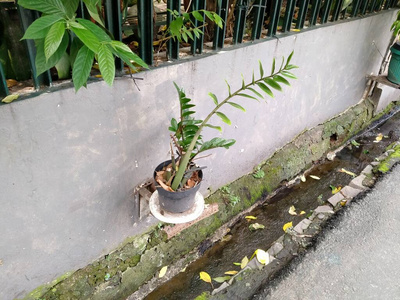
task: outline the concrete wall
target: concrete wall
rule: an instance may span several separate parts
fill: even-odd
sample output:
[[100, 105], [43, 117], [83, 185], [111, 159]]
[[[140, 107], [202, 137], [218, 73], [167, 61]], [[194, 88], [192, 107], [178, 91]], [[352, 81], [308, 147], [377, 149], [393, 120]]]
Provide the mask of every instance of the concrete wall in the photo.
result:
[[[152, 175], [153, 170], [158, 163], [168, 158], [169, 142], [168, 126], [170, 118], [177, 115], [179, 107], [173, 81], [185, 88], [187, 94], [195, 99], [199, 116], [205, 116], [214, 103], [206, 94], [210, 91], [222, 99], [227, 93], [224, 78], [230, 83], [233, 89], [240, 86], [240, 72], [250, 81], [253, 68], [258, 70], [258, 60], [262, 61], [266, 70], [270, 69], [272, 57], [288, 56], [293, 49], [295, 53], [292, 62], [300, 67], [295, 73], [299, 79], [293, 82], [292, 86], [266, 103], [243, 99], [237, 100], [247, 108], [247, 113], [228, 107], [221, 110], [231, 118], [233, 126], [224, 126], [223, 137], [237, 139], [237, 144], [228, 151], [219, 150], [199, 163], [207, 165], [202, 191], [206, 193], [208, 188], [214, 190], [248, 172], [303, 130], [321, 123], [358, 102], [363, 94], [366, 82], [365, 74], [377, 74], [382, 60], [380, 54], [386, 51], [390, 38], [389, 28], [395, 18], [395, 11], [389, 11], [369, 17], [331, 25], [319, 26], [313, 29], [224, 51], [201, 58], [168, 65], [138, 74], [145, 79], [138, 82], [140, 92], [129, 78], [117, 79], [112, 89], [103, 82], [92, 83], [77, 93], [71, 88], [41, 95], [0, 107], [0, 260], [0, 299], [21, 297], [34, 288], [67, 272], [81, 267], [114, 248], [127, 237], [133, 235], [154, 221], [151, 217], [134, 226], [134, 206], [131, 195], [134, 187]], [[205, 133], [205, 138], [217, 133], [211, 131]]]

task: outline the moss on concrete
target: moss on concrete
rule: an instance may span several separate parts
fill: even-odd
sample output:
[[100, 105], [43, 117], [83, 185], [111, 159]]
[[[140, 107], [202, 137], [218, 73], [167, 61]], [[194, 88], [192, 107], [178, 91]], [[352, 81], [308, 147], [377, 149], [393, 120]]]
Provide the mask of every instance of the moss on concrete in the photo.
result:
[[[277, 151], [269, 158], [258, 166], [265, 174], [263, 178], [256, 178], [251, 174], [245, 175], [228, 185], [229, 193], [218, 190], [206, 199], [206, 203], [218, 203], [219, 211], [215, 214], [200, 221], [169, 240], [160, 227], [154, 225], [147, 233], [127, 239], [120, 247], [108, 255], [50, 285], [36, 290], [24, 299], [124, 299], [153, 277], [163, 266], [171, 264], [197, 247], [203, 241], [211, 236], [217, 229], [230, 220], [236, 215], [262, 199], [281, 185], [309, 167], [316, 161], [320, 159], [329, 151], [339, 146], [353, 135], [367, 126], [372, 118], [373, 105], [369, 102], [365, 101], [349, 109], [344, 113], [322, 124], [303, 132], [292, 141]], [[240, 197], [241, 201], [234, 206], [229, 203], [229, 194]]]
[[378, 171], [382, 173], [387, 173], [393, 166], [399, 162], [400, 162], [400, 145], [394, 146], [394, 148], [392, 144], [392, 148], [388, 149], [391, 151], [392, 151], [387, 158], [380, 162], [380, 164], [374, 168], [374, 172], [376, 172]]

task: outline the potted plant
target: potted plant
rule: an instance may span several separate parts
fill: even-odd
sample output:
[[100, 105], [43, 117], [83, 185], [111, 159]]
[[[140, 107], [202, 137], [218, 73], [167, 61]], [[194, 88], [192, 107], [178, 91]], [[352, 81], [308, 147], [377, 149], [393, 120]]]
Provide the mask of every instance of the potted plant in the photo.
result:
[[[171, 160], [162, 163], [155, 169], [154, 173], [159, 201], [161, 208], [172, 213], [179, 213], [184, 212], [190, 209], [194, 202], [195, 195], [201, 183], [203, 177], [202, 170], [204, 167], [197, 166], [194, 161], [204, 152], [216, 148], [223, 147], [227, 149], [235, 143], [235, 139], [226, 139], [219, 137], [215, 137], [208, 141], [203, 141], [202, 132], [204, 128], [208, 127], [222, 132], [221, 127], [210, 124], [210, 120], [214, 115], [218, 116], [221, 120], [231, 126], [231, 121], [225, 114], [220, 111], [221, 107], [227, 104], [243, 111], [246, 109], [236, 102], [232, 102], [233, 97], [257, 100], [262, 99], [264, 93], [270, 97], [274, 97], [273, 90], [282, 91], [281, 83], [290, 86], [288, 79], [297, 79], [289, 70], [297, 68], [297, 66], [290, 64], [293, 52], [289, 56], [287, 60], [283, 58], [281, 66], [276, 69], [274, 58], [271, 73], [265, 76], [261, 61], [259, 64], [259, 70], [260, 74], [259, 79], [255, 79], [254, 72], [250, 82], [246, 83], [242, 75], [242, 86], [233, 93], [227, 82], [228, 96], [221, 101], [212, 93], [208, 94], [213, 101], [215, 105], [213, 109], [203, 120], [195, 118], [194, 105], [191, 100], [178, 85], [174, 83], [178, 93], [180, 105], [179, 119], [172, 118], [170, 124], [169, 130], [172, 132], [170, 145], [171, 151]], [[255, 87], [259, 87], [258, 91]]]
[[391, 53], [391, 58], [389, 63], [388, 72], [388, 77], [387, 75], [388, 80], [396, 84], [400, 84], [400, 45], [399, 41], [400, 21], [400, 10], [397, 14], [397, 17], [393, 24], [392, 23], [391, 30], [393, 31], [394, 41], [393, 45], [390, 49]]

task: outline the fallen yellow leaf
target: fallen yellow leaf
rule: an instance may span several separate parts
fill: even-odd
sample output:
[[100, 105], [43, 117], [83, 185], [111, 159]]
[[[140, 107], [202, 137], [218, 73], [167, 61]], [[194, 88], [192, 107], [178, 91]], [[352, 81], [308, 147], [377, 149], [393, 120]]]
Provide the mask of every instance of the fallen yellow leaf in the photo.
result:
[[381, 133], [379, 133], [376, 137], [374, 142], [377, 143], [379, 143], [383, 138], [383, 134]]
[[358, 176], [354, 173], [343, 168], [342, 168], [338, 171], [344, 173], [345, 173], [353, 177], [354, 177]]
[[10, 103], [17, 99], [18, 99], [19, 95], [20, 94], [11, 94], [13, 95], [9, 95], [2, 99], [1, 102], [6, 103]]
[[331, 186], [332, 192], [332, 194], [334, 194], [338, 193], [341, 189], [343, 187], [339, 186], [337, 187]]
[[293, 215], [297, 215], [296, 211], [294, 210], [296, 210], [294, 206], [292, 205], [289, 210], [289, 212], [288, 210], [289, 214]]
[[245, 216], [245, 219], [250, 220], [256, 220], [257, 218], [258, 217], [250, 216]]
[[200, 274], [200, 279], [208, 283], [211, 283], [211, 278], [209, 274], [203, 271], [201, 271]]
[[301, 215], [302, 215], [306, 213], [305, 211], [302, 211], [298, 214]]
[[231, 270], [233, 271], [228, 271], [223, 274], [230, 275], [234, 275], [238, 273], [238, 271], [237, 271]]
[[293, 227], [293, 223], [291, 222], [289, 222], [285, 224], [284, 223], [283, 230], [286, 232], [288, 228]]
[[250, 259], [250, 260], [253, 259], [253, 258], [255, 255], [257, 259], [261, 264], [265, 265], [269, 263], [269, 254], [263, 250], [261, 249], [257, 249], [253, 254]]
[[162, 267], [159, 274], [159, 278], [162, 278], [166, 273], [168, 266], [163, 266], [165, 267]]
[[242, 260], [241, 263], [241, 269], [245, 268], [247, 265], [249, 261], [246, 255]]

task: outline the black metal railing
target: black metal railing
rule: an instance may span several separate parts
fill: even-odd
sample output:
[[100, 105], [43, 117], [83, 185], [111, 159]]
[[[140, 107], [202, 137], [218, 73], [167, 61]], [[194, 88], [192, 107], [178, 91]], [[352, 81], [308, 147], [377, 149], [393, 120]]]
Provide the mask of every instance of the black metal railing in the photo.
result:
[[[383, 10], [391, 9], [396, 5], [398, 0], [353, 0], [350, 5], [344, 7], [344, 0], [235, 0], [218, 0], [212, 9], [217, 12], [224, 22], [222, 27], [207, 25], [210, 29], [207, 33], [207, 42], [204, 35], [194, 38], [190, 44], [190, 51], [193, 55], [202, 53], [205, 42], [212, 43], [211, 49], [216, 50], [224, 48], [225, 43], [238, 44], [253, 40], [266, 39], [276, 36], [278, 32], [300, 31], [304, 28], [335, 21], [345, 18], [355, 18]], [[137, 0], [137, 14], [128, 21], [121, 16], [121, 1], [105, 0], [103, 9], [106, 27], [116, 40], [123, 40], [129, 30], [134, 36], [133, 40], [138, 43], [136, 50], [140, 57], [149, 65], [153, 65], [155, 49], [154, 43], [157, 39], [157, 29], [164, 24], [169, 25], [173, 17], [169, 10], [175, 10], [180, 12], [207, 9], [207, 0], [192, 0], [189, 7], [185, 7], [183, 0], [167, 0], [164, 12], [155, 12], [153, 1], [147, 0]], [[49, 71], [37, 76], [35, 69], [35, 57], [36, 49], [33, 40], [20, 41], [25, 44], [29, 65], [33, 87], [37, 90], [52, 84], [52, 77]], [[22, 34], [30, 24], [40, 15], [36, 12], [24, 9], [11, 1], [0, 1], [0, 12], [4, 15], [17, 12], [19, 16], [19, 24], [12, 26], [20, 26]], [[179, 59], [182, 48], [178, 41], [170, 40], [166, 43], [166, 56], [171, 60]], [[0, 65], [0, 99], [10, 93], [7, 83], [7, 76], [3, 61]], [[80, 17], [85, 16], [84, 6], [81, 2], [77, 13]], [[121, 61], [117, 61], [116, 67], [117, 71], [123, 71], [123, 65]], [[197, 20], [193, 20], [194, 24], [204, 29], [206, 25]], [[2, 45], [6, 39], [1, 38], [0, 43], [0, 50]], [[0, 31], [6, 25], [0, 23]], [[155, 15], [161, 16], [159, 20], [155, 20]]]

